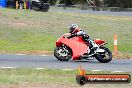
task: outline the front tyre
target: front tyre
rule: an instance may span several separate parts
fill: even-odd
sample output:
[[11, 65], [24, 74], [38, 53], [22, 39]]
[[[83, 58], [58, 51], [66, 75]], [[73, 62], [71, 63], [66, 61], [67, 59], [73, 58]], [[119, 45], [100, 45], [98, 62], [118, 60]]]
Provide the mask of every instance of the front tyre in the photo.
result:
[[107, 63], [111, 61], [112, 59], [112, 53], [109, 49], [105, 47], [101, 47], [101, 49], [104, 49], [104, 52], [103, 53], [99, 53], [95, 55], [95, 57], [99, 62], [103, 63]]
[[54, 55], [58, 60], [63, 61], [69, 61], [67, 60], [71, 59], [72, 55], [72, 52], [70, 48], [66, 46], [59, 46], [61, 47], [56, 47], [54, 51]]

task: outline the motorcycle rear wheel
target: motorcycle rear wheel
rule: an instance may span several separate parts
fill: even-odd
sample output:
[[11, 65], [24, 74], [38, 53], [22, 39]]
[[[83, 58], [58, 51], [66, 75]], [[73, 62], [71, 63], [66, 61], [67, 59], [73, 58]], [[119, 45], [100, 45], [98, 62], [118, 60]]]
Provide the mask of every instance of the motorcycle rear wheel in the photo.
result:
[[54, 51], [54, 55], [58, 60], [63, 61], [67, 61], [72, 58], [72, 52], [70, 48], [66, 46], [65, 46], [65, 50], [63, 50], [64, 47], [62, 46], [58, 47], [56, 47]]
[[109, 49], [105, 47], [100, 47], [106, 51], [102, 54], [103, 53], [100, 53], [96, 54], [95, 57], [99, 62], [103, 63], [107, 63], [111, 61], [112, 59], [112, 53]]

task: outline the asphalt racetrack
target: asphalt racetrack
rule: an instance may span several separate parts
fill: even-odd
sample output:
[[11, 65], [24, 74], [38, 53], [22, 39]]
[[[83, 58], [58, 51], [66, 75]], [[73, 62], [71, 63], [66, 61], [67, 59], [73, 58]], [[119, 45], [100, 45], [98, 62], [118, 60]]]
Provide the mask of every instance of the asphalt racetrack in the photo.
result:
[[101, 71], [101, 70], [105, 71], [122, 72], [132, 72], [132, 68], [131, 70], [132, 64], [132, 59], [113, 59], [111, 62], [107, 63], [102, 63], [98, 62], [95, 58], [95, 60], [83, 61], [71, 61], [73, 60], [65, 61], [59, 61], [53, 56], [47, 56], [43, 55], [45, 56], [33, 55], [16, 55], [4, 54], [0, 54], [0, 68], [40, 68], [57, 69], [79, 69], [77, 68], [81, 65], [84, 69], [88, 70], [97, 71]]
[[73, 13], [87, 14], [93, 14], [98, 15], [96, 14], [101, 15], [115, 16], [123, 16], [132, 17], [132, 12], [122, 12], [124, 11], [120, 12], [116, 12], [106, 11], [96, 11], [82, 10], [71, 10], [65, 9], [65, 10], [61, 8], [62, 9], [57, 9], [53, 8], [55, 9], [50, 9], [50, 12], [60, 12]]

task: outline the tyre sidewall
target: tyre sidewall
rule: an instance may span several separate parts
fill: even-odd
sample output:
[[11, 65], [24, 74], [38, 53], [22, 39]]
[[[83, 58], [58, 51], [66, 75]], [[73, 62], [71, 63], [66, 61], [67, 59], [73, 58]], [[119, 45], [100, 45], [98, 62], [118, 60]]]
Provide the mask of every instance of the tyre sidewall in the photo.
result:
[[109, 59], [103, 59], [100, 54], [96, 54], [95, 57], [99, 62], [104, 63], [110, 62], [112, 59], [112, 53], [109, 49], [105, 47], [101, 47], [101, 49], [104, 49], [107, 53], [108, 51], [109, 57]]
[[[58, 55], [57, 51], [59, 47], [56, 47], [54, 51], [54, 55], [58, 60], [63, 61], [69, 61], [67, 60], [72, 59], [70, 58], [64, 59]], [[68, 51], [71, 53], [71, 51], [68, 47]], [[71, 54], [71, 55], [72, 55], [73, 54]]]

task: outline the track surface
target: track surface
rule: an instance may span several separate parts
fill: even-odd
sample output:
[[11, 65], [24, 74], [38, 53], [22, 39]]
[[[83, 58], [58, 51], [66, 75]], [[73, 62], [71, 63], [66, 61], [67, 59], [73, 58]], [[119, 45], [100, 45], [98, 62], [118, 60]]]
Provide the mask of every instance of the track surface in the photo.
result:
[[114, 71], [119, 71], [132, 72], [132, 68], [131, 70], [132, 64], [132, 59], [125, 59], [127, 60], [120, 59], [116, 60], [118, 59], [113, 59], [111, 62], [107, 63], [100, 63], [96, 60], [84, 61], [73, 61], [71, 60], [67, 62], [58, 61], [54, 56], [46, 56], [30, 55], [14, 55], [0, 54], [0, 66], [1, 68], [6, 67], [24, 68], [41, 68], [58, 69], [76, 69], [81, 65], [82, 65], [84, 69], [91, 70], [97, 70]]
[[51, 12], [60, 12], [73, 13], [87, 14], [95, 14], [102, 15], [115, 16], [123, 16], [132, 17], [132, 12], [118, 12], [104, 11], [96, 11], [82, 10], [72, 10], [64, 9], [66, 10], [62, 9], [57, 9], [53, 8], [55, 9], [50, 9]]

